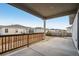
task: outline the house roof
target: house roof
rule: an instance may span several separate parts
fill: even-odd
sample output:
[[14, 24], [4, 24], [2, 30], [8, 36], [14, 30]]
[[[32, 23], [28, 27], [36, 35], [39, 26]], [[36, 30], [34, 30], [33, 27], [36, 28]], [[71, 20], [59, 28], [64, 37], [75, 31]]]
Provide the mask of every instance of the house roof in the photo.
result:
[[44, 29], [41, 27], [35, 27], [35, 29]]
[[26, 27], [26, 26], [15, 24], [16, 25], [12, 25], [2, 26], [1, 24], [0, 28], [8, 27], [11, 28], [29, 28], [31, 27]]
[[79, 8], [79, 4], [77, 3], [8, 3], [11, 5], [22, 10], [26, 12], [28, 12], [43, 19], [44, 20], [57, 17], [68, 15], [76, 13], [78, 8]]
[[66, 30], [64, 29], [49, 29], [52, 30]]
[[[43, 27], [36, 27], [33, 29], [44, 29]], [[47, 31], [49, 29], [47, 28], [46, 28]]]

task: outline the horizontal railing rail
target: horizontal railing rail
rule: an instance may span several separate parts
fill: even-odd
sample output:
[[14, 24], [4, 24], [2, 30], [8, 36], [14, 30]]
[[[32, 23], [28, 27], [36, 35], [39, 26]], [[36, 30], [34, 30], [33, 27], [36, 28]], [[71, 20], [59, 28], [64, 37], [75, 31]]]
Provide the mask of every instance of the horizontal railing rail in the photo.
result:
[[26, 45], [28, 48], [30, 44], [41, 40], [44, 39], [44, 33], [33, 33], [31, 34], [20, 34], [6, 35], [0, 35], [0, 54], [14, 49], [21, 47]]

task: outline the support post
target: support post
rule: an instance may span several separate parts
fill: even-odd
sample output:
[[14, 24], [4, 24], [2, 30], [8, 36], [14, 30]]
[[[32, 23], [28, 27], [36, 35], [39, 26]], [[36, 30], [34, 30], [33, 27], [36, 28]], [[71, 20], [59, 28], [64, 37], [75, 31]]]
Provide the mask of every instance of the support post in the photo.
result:
[[79, 12], [78, 14], [77, 18], [78, 16], [77, 23], [77, 46], [79, 51]]
[[46, 20], [44, 20], [44, 40], [46, 37]]

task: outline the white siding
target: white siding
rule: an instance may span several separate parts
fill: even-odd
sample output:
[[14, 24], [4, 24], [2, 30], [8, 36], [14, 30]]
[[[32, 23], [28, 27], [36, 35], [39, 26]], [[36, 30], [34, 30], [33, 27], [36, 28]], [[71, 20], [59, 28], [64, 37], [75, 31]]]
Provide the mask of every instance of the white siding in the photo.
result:
[[78, 11], [75, 17], [72, 27], [72, 36], [74, 43], [77, 49], [77, 23], [79, 10]]
[[[29, 33], [29, 29], [19, 28], [12, 28], [6, 27], [1, 29], [1, 34], [3, 35], [12, 34], [18, 34]], [[8, 29], [8, 33], [5, 33], [5, 29]], [[16, 29], [18, 32], [16, 33]]]
[[1, 28], [0, 30], [0, 36], [1, 34]]
[[2, 35], [2, 27], [0, 30], [0, 35]]

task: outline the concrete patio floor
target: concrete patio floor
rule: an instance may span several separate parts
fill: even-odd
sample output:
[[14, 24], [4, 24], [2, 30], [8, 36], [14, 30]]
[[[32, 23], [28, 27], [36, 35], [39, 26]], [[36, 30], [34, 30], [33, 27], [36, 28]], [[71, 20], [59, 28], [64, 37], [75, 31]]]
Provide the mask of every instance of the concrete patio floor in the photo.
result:
[[60, 37], [46, 37], [46, 40], [41, 41], [33, 44], [29, 46], [31, 47], [27, 48], [29, 47], [25, 47], [23, 48], [10, 53], [5, 54], [5, 56], [78, 56], [77, 50], [76, 49], [71, 38], [69, 37], [64, 37], [66, 38]]

